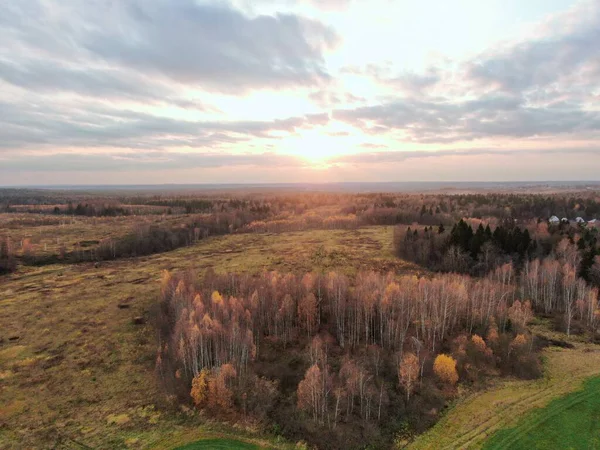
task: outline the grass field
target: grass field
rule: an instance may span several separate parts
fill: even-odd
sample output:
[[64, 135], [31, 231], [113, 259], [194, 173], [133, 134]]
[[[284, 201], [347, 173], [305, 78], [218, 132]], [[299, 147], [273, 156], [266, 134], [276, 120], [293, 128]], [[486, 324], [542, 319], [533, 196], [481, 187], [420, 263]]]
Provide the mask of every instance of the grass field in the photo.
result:
[[600, 449], [600, 377], [589, 379], [584, 385], [584, 389], [555, 400], [543, 409], [536, 410], [522, 418], [516, 427], [501, 430], [494, 434], [485, 444], [483, 449], [490, 450], [512, 449], [517, 450], [566, 448], [571, 449]]
[[[166, 405], [154, 378], [155, 338], [151, 324], [133, 325], [133, 317], [149, 318], [156, 301], [161, 270], [202, 270], [259, 272], [263, 270], [299, 271], [336, 269], [351, 274], [361, 269], [392, 270], [398, 272], [412, 272], [414, 267], [395, 258], [392, 253], [392, 227], [371, 227], [350, 231], [316, 231], [279, 234], [244, 234], [210, 238], [195, 245], [162, 254], [128, 260], [105, 262], [96, 267], [92, 264], [22, 267], [12, 275], [0, 277], [0, 448], [80, 448], [77, 443], [98, 448], [171, 448], [206, 437], [216, 428], [193, 414], [179, 411]], [[235, 432], [242, 437], [244, 429]]]
[[256, 445], [240, 441], [222, 438], [222, 439], [217, 438], [215, 439], [207, 439], [199, 441], [183, 446], [177, 448], [176, 450], [216, 450], [220, 449], [243, 450], [257, 450], [262, 448]]
[[[570, 339], [576, 348], [570, 349], [551, 347], [544, 350], [543, 355], [545, 362], [545, 373], [542, 379], [530, 381], [499, 381], [492, 387], [484, 392], [476, 392], [462, 397], [430, 431], [420, 436], [408, 447], [412, 449], [471, 448], [481, 448], [491, 436], [502, 429], [520, 426], [529, 413], [542, 414], [543, 408], [548, 407], [555, 398], [560, 402], [569, 394], [583, 389], [584, 383], [591, 377], [600, 375], [600, 346], [581, 342], [576, 338]], [[543, 428], [537, 428], [532, 421], [533, 428], [529, 432], [536, 433], [543, 433]], [[534, 327], [535, 333], [544, 333], [545, 327]], [[551, 333], [554, 338], [558, 337], [556, 333]], [[516, 448], [511, 445], [503, 448]], [[552, 424], [557, 421], [553, 419]]]
[[[91, 264], [22, 267], [14, 274], [0, 278], [0, 449], [40, 448], [142, 448], [171, 449], [197, 441], [192, 448], [214, 448], [215, 439], [227, 448], [266, 448], [293, 448], [295, 444], [284, 444], [273, 438], [261, 438], [252, 430], [227, 428], [209, 421], [188, 410], [177, 409], [166, 402], [154, 379], [155, 338], [150, 320], [156, 301], [161, 271], [193, 269], [200, 272], [210, 267], [219, 272], [231, 271], [256, 273], [265, 270], [293, 271], [336, 270], [350, 275], [362, 269], [414, 274], [420, 269], [393, 256], [391, 227], [369, 227], [356, 230], [324, 230], [278, 234], [237, 234], [211, 238], [192, 246], [153, 256]], [[600, 373], [600, 348], [572, 338], [575, 349], [548, 348], [544, 351], [546, 374], [542, 380], [499, 382], [486, 392], [466, 394], [435, 427], [412, 444], [412, 448], [478, 448], [497, 431], [515, 426], [535, 408], [548, 406], [552, 400], [582, 389], [584, 380]], [[82, 227], [59, 227], [68, 243], [78, 241]], [[124, 224], [111, 230], [108, 222], [101, 227], [101, 233], [123, 233]], [[96, 239], [92, 224], [83, 224], [86, 239]], [[55, 227], [34, 231], [49, 240]], [[146, 324], [134, 326], [133, 317], [146, 318]], [[535, 332], [548, 333], [546, 325]]]

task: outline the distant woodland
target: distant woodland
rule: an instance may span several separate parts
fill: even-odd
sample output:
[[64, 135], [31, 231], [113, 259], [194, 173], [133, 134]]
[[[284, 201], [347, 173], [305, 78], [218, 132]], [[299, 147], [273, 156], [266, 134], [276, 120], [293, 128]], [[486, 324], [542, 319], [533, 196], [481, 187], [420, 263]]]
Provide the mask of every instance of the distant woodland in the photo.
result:
[[[566, 193], [553, 195], [500, 193], [454, 195], [432, 194], [342, 194], [324, 193], [173, 195], [116, 195], [36, 191], [0, 189], [0, 210], [15, 217], [4, 222], [1, 239], [0, 267], [5, 271], [14, 266], [14, 257], [26, 264], [41, 264], [54, 263], [60, 260], [69, 262], [98, 261], [158, 253], [189, 245], [210, 236], [234, 233], [275, 233], [316, 229], [354, 229], [368, 225], [409, 225], [413, 235], [406, 237], [401, 256], [434, 269], [464, 272], [464, 266], [474, 262], [479, 272], [489, 270], [498, 258], [508, 257], [518, 265], [526, 257], [549, 253], [552, 242], [565, 235], [572, 242], [582, 236], [584, 267], [582, 274], [586, 280], [597, 253], [596, 226], [588, 228], [588, 234], [582, 234], [581, 227], [567, 223], [547, 228], [547, 219], [552, 215], [574, 219], [580, 216], [584, 221], [600, 216], [600, 198], [593, 192]], [[22, 239], [15, 242], [9, 230], [24, 227], [53, 225], [80, 218], [105, 218], [109, 220], [127, 216], [140, 219], [130, 231], [119, 236], [111, 236], [92, 242], [75, 243], [72, 247], [62, 247], [53, 253], [41, 252], [36, 243]], [[454, 251], [456, 267], [449, 268], [445, 266], [450, 246]], [[450, 232], [450, 242], [444, 238]], [[469, 222], [470, 232], [464, 225]]]

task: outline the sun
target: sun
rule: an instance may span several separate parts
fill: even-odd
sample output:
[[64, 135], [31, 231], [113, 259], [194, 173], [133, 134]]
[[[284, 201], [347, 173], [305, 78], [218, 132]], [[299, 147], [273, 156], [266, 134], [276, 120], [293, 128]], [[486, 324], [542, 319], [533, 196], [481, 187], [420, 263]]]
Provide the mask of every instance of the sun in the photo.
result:
[[300, 131], [297, 135], [287, 137], [282, 142], [281, 148], [283, 152], [301, 157], [306, 160], [315, 165], [323, 165], [328, 159], [351, 152], [355, 148], [358, 143], [357, 137], [345, 131], [341, 131], [329, 126]]

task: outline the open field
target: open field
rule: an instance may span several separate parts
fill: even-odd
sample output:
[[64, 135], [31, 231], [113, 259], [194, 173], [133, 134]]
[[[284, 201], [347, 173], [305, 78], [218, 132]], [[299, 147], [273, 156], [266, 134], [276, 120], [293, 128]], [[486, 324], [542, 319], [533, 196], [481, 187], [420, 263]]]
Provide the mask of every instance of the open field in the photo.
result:
[[[393, 227], [377, 226], [350, 230], [321, 230], [275, 234], [236, 234], [209, 238], [189, 247], [151, 256], [106, 262], [19, 268], [16, 273], [0, 278], [0, 440], [3, 448], [41, 447], [51, 445], [60, 448], [79, 448], [83, 445], [96, 448], [175, 448], [201, 439], [194, 448], [206, 448], [220, 438], [227, 449], [239, 441], [239, 448], [285, 448], [290, 445], [271, 438], [261, 439], [251, 430], [225, 428], [190, 411], [172, 406], [161, 393], [154, 379], [155, 338], [151, 322], [162, 270], [203, 270], [211, 268], [218, 272], [258, 272], [269, 270], [300, 272], [334, 270], [351, 275], [362, 269], [400, 273], [422, 273], [424, 269], [393, 256]], [[486, 392], [469, 394], [457, 403], [432, 430], [413, 442], [410, 448], [479, 448], [497, 431], [512, 427], [534, 409], [547, 406], [551, 401], [581, 389], [585, 380], [600, 373], [600, 350], [575, 338], [570, 339], [576, 347], [571, 350], [552, 347], [544, 351], [546, 370], [544, 379], [533, 381], [498, 381]], [[65, 242], [75, 242], [83, 238], [98, 239], [98, 233], [112, 236], [125, 233], [131, 222], [108, 219], [83, 218], [80, 222], [69, 225], [25, 228], [18, 232], [24, 235], [38, 232], [40, 237], [61, 232]], [[548, 331], [548, 323], [533, 328], [533, 332], [564, 338]]]
[[[573, 398], [566, 395], [582, 390], [586, 380], [600, 374], [600, 346], [581, 342], [576, 338], [570, 340], [576, 348], [570, 349], [551, 347], [544, 350], [545, 372], [543, 379], [528, 381], [499, 381], [486, 392], [476, 392], [463, 398], [428, 432], [418, 438], [408, 447], [413, 449], [468, 448], [478, 448], [483, 447], [487, 439], [502, 429], [517, 426], [517, 433], [522, 432], [524, 426], [531, 426], [527, 431], [541, 436], [543, 432], [543, 422], [538, 423], [530, 422], [528, 417], [538, 417], [553, 413], [558, 406], [567, 404], [574, 398], [581, 398], [577, 393]], [[595, 389], [595, 396], [598, 396], [598, 384], [595, 380], [587, 389]], [[515, 448], [511, 440], [509, 446], [492, 446], [488, 448]], [[544, 327], [534, 327], [535, 332], [544, 333]], [[548, 446], [533, 447], [525, 445], [521, 448], [553, 448]], [[557, 416], [552, 418], [552, 424], [559, 420]], [[555, 338], [558, 333], [551, 333]], [[528, 422], [523, 422], [524, 416]], [[550, 409], [538, 410], [546, 407]], [[532, 416], [527, 415], [533, 411]], [[503, 431], [500, 436], [505, 436]]]
[[151, 215], [115, 217], [90, 217], [80, 216], [76, 217], [47, 215], [5, 213], [0, 215], [0, 236], [5, 235], [11, 239], [15, 246], [16, 255], [22, 255], [21, 242], [25, 239], [29, 239], [32, 251], [38, 256], [58, 255], [60, 247], [64, 247], [66, 251], [73, 251], [79, 243], [83, 248], [95, 248], [102, 239], [122, 237], [127, 234], [137, 225], [156, 223], [164, 223], [170, 221], [180, 220], [180, 217]]
[[532, 449], [559, 448], [584, 449], [600, 447], [600, 376], [589, 380], [584, 384], [584, 389], [553, 401], [546, 407], [540, 410], [536, 410], [524, 417], [516, 427], [502, 430], [493, 435], [491, 439], [486, 442], [484, 449], [494, 450], [507, 449]]
[[223, 438], [211, 438], [198, 441], [197, 442], [180, 447], [176, 450], [199, 450], [212, 449], [216, 450], [221, 449], [244, 450], [257, 450], [262, 447], [249, 443]]
[[[22, 267], [14, 274], [0, 278], [0, 440], [3, 448], [44, 447], [77, 448], [77, 443], [100, 448], [172, 448], [200, 438], [215, 430], [209, 425], [201, 426], [197, 416], [175, 411], [166, 404], [157, 387], [154, 376], [155, 338], [149, 321], [156, 299], [161, 271], [192, 269], [201, 271], [210, 267], [217, 271], [238, 271], [259, 272], [263, 270], [299, 271], [335, 269], [352, 274], [360, 269], [393, 270], [399, 273], [413, 271], [416, 267], [392, 257], [392, 227], [372, 227], [349, 231], [317, 231], [280, 234], [232, 235], [210, 238], [193, 246], [154, 256], [95, 264], [50, 265], [37, 268]], [[146, 323], [138, 326], [133, 323], [134, 317], [142, 317]]]

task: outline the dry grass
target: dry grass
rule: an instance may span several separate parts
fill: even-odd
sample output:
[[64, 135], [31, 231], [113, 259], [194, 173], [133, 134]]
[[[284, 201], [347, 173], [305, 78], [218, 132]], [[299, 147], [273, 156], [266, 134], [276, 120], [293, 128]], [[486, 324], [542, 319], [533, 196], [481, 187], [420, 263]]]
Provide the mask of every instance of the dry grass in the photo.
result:
[[[38, 256], [58, 255], [60, 247], [64, 247], [68, 251], [72, 251], [77, 243], [83, 243], [89, 247], [93, 247], [104, 238], [124, 236], [138, 224], [149, 223], [166, 220], [176, 220], [172, 218], [153, 215], [143, 216], [111, 217], [89, 217], [81, 216], [77, 217], [31, 214], [2, 213], [0, 217], [0, 237], [9, 236], [18, 255], [22, 254], [21, 242], [25, 239], [29, 239], [33, 253]], [[48, 221], [57, 223], [46, 225]]]
[[[569, 341], [574, 344], [575, 349], [564, 349], [556, 347], [550, 347], [544, 350], [545, 375], [542, 379], [531, 381], [501, 381], [485, 392], [472, 394], [462, 398], [430, 431], [421, 436], [408, 447], [412, 449], [462, 449], [482, 447], [488, 437], [501, 429], [517, 425], [523, 416], [537, 408], [543, 408], [553, 400], [582, 389], [585, 380], [600, 373], [600, 346], [581, 342], [580, 338], [573, 338]], [[565, 339], [566, 335], [548, 331], [546, 325], [533, 327], [536, 333], [548, 334], [555, 338]]]
[[[328, 270], [333, 269], [349, 273], [369, 268], [410, 272], [414, 267], [392, 257], [392, 227], [371, 227], [352, 231], [317, 231], [270, 235], [233, 235], [208, 239], [193, 246], [154, 256], [103, 263], [96, 269], [93, 264], [53, 265], [38, 268], [22, 267], [13, 275], [0, 278], [0, 448], [78, 448], [78, 443], [97, 448], [171, 448], [223, 430], [207, 425], [199, 416], [168, 409], [154, 379], [155, 339], [151, 325], [134, 325], [132, 319], [137, 316], [149, 318], [157, 297], [158, 281], [162, 270], [204, 269], [211, 267], [217, 271], [241, 271], [256, 272], [273, 269], [284, 271]], [[66, 239], [74, 239], [78, 229], [74, 227]], [[128, 308], [118, 308], [119, 303], [128, 303]]]

